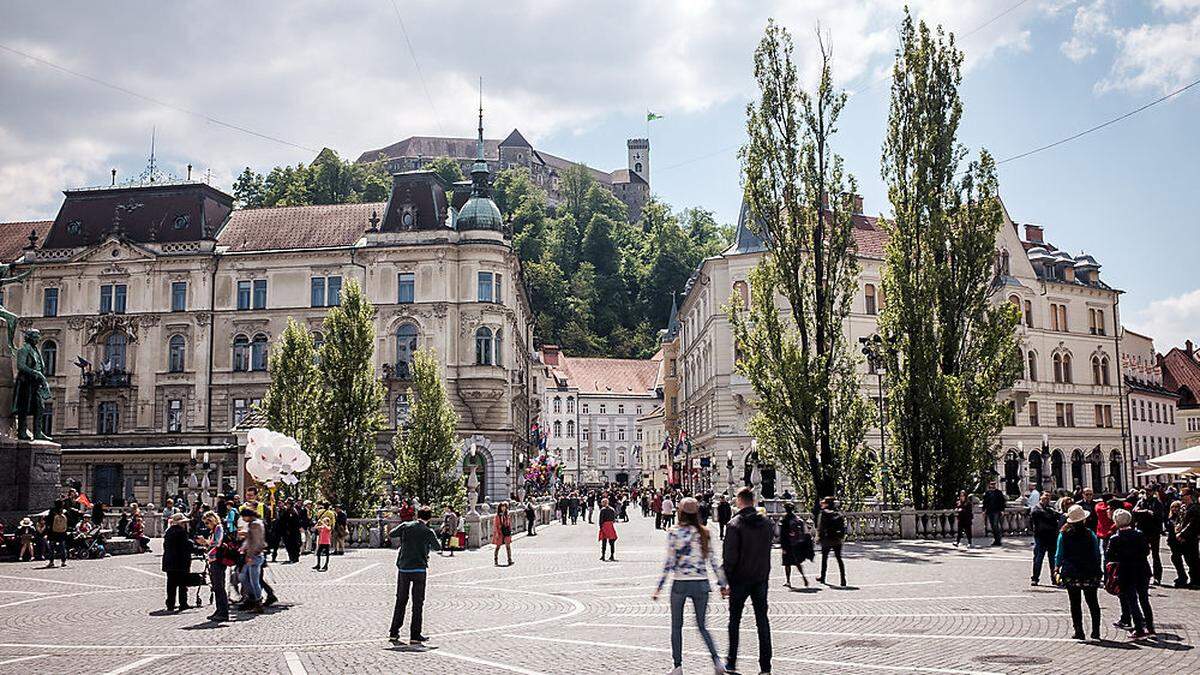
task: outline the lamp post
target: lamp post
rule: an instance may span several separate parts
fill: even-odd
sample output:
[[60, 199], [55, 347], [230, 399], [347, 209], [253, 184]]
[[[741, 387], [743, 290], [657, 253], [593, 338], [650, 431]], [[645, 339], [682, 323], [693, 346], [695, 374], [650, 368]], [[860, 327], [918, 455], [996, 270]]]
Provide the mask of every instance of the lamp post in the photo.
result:
[[479, 482], [476, 476], [476, 462], [477, 451], [476, 446], [472, 444], [469, 451], [467, 488], [468, 492], [468, 503], [469, 511], [474, 514], [478, 514], [477, 507]]
[[883, 386], [883, 376], [886, 366], [883, 356], [883, 338], [876, 334], [869, 337], [860, 337], [861, 350], [866, 358], [870, 368], [877, 376], [880, 443], [880, 456], [882, 491], [885, 502], [890, 502], [890, 490], [889, 469], [886, 452], [886, 437], [885, 410]]
[[[1046, 472], [1046, 468], [1051, 458], [1048, 434], [1044, 433], [1041, 436], [1042, 474], [1039, 475], [1038, 488], [1040, 491], [1042, 488], [1042, 478]], [[1053, 486], [1057, 489], [1058, 485]]]
[[733, 452], [730, 448], [726, 453], [726, 464], [728, 483], [728, 492], [731, 497], [735, 495], [734, 470]]
[[189, 467], [190, 473], [186, 480], [192, 502], [212, 503], [209, 494], [211, 483], [209, 474], [216, 466], [210, 462], [210, 454], [206, 452], [198, 457], [197, 448], [190, 448], [190, 454]]

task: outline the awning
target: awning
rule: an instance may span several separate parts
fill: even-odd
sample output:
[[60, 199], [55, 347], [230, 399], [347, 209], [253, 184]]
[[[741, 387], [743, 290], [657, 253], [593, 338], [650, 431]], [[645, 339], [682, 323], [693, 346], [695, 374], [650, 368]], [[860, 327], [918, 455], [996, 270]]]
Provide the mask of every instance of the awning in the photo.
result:
[[1185, 468], [1200, 467], [1200, 446], [1194, 446], [1182, 450], [1149, 459], [1147, 463], [1156, 468]]
[[1187, 476], [1200, 475], [1200, 466], [1194, 467], [1168, 468], [1159, 468], [1138, 474], [1138, 478], [1145, 477], [1149, 477], [1167, 475], [1174, 475]]

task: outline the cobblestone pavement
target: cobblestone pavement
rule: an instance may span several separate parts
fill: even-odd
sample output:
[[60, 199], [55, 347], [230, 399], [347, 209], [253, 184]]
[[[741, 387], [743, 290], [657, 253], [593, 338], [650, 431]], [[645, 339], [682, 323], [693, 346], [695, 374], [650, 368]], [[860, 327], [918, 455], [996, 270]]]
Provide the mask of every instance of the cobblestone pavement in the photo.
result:
[[[421, 653], [396, 650], [385, 641], [394, 595], [394, 551], [358, 550], [332, 560], [329, 573], [314, 572], [310, 555], [297, 565], [273, 565], [268, 571], [283, 603], [262, 616], [242, 615], [230, 625], [206, 623], [209, 605], [179, 614], [163, 613], [164, 583], [156, 554], [74, 562], [66, 569], [42, 569], [32, 562], [0, 565], [0, 673], [290, 673], [553, 673], [666, 672], [670, 668], [668, 606], [648, 599], [658, 573], [665, 537], [637, 515], [619, 527], [618, 562], [599, 562], [595, 525], [545, 527], [537, 537], [517, 539], [513, 567], [493, 567], [490, 549], [432, 559], [425, 628], [439, 649]], [[1016, 539], [999, 548], [958, 549], [941, 542], [878, 543], [846, 546], [850, 589], [814, 586], [788, 591], [777, 563], [770, 596], [776, 673], [1024, 673], [1194, 672], [1200, 663], [1193, 646], [1200, 637], [1200, 592], [1153, 588], [1151, 595], [1161, 635], [1157, 641], [1130, 642], [1110, 624], [1118, 615], [1116, 598], [1102, 594], [1105, 641], [1097, 645], [1071, 642], [1065, 592], [1029, 585], [1030, 542]], [[689, 626], [684, 632], [685, 668], [688, 673], [710, 673], [697, 632]], [[741, 665], [748, 673], [756, 658], [752, 612], [743, 621]], [[726, 610], [714, 594], [709, 625], [724, 651]]]

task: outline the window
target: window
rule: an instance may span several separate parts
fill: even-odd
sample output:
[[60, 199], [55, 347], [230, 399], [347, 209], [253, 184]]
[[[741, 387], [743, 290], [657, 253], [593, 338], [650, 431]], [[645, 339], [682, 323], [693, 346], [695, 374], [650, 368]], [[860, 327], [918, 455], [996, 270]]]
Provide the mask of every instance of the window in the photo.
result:
[[168, 371], [174, 373], [180, 373], [184, 371], [185, 355], [185, 338], [181, 335], [176, 334], [169, 339], [168, 360]]
[[561, 421], [553, 421], [553, 438], [562, 438], [562, 425]]
[[608, 466], [608, 450], [605, 448], [601, 448], [599, 451], [599, 464], [602, 466]]
[[119, 371], [124, 371], [126, 368], [126, 359], [127, 337], [122, 333], [114, 332], [106, 338], [104, 350], [104, 360], [102, 367], [112, 370]]
[[503, 303], [502, 286], [502, 275], [498, 273], [480, 271], [477, 276], [478, 284], [478, 292], [477, 297], [479, 302], [488, 302]]
[[251, 302], [252, 294], [250, 281], [238, 281], [237, 288], [237, 310], [247, 310], [251, 308]]
[[264, 309], [267, 305], [267, 280], [253, 280], [253, 309]]
[[268, 356], [268, 340], [266, 335], [260, 333], [255, 335], [250, 346], [250, 369], [254, 371], [265, 371], [267, 368]]
[[1024, 322], [1026, 326], [1031, 328], [1034, 327], [1033, 318], [1032, 304], [1030, 300], [1024, 300]]
[[1009, 296], [1009, 301], [1017, 313], [1018, 315], [1018, 324], [1021, 323], [1022, 304], [1021, 300], [1018, 296], [1014, 294]]
[[52, 376], [56, 375], [57, 346], [56, 342], [52, 340], [44, 340], [40, 346], [40, 351], [43, 364], [44, 372], [47, 376]]
[[733, 283], [733, 290], [736, 298], [739, 300], [741, 308], [745, 309], [749, 308], [749, 288], [746, 282], [740, 280]]
[[602, 402], [599, 406], [599, 414], [603, 415], [607, 414], [606, 409], [606, 404]]
[[181, 282], [172, 282], [171, 287], [171, 312], [186, 311], [187, 282], [179, 281]]
[[1054, 354], [1054, 374], [1056, 383], [1072, 383], [1071, 362], [1070, 353]]
[[396, 376], [401, 380], [411, 379], [411, 367], [414, 354], [418, 347], [418, 334], [417, 327], [411, 323], [403, 323], [396, 331]]
[[639, 427], [636, 431], [636, 439], [640, 444], [643, 440], [643, 429]]
[[623, 427], [617, 429], [617, 440], [622, 441], [626, 440], [626, 429]]
[[329, 277], [311, 277], [310, 302], [312, 307], [338, 306], [340, 304], [341, 276], [331, 276]]
[[1068, 332], [1068, 327], [1066, 307], [1064, 304], [1051, 303], [1050, 307], [1051, 313], [1051, 326], [1052, 330], [1060, 332]]
[[589, 442], [590, 438], [590, 429], [587, 427], [581, 427], [581, 435], [583, 443]]
[[494, 343], [494, 365], [502, 367], [504, 366], [504, 359], [502, 329], [497, 328], [495, 332]]
[[1030, 426], [1035, 427], [1040, 426], [1039, 411], [1038, 403], [1033, 401], [1028, 402], [1029, 414], [1029, 422]]
[[625, 406], [622, 404], [618, 404], [617, 409], [617, 414], [622, 415], [626, 414], [625, 413]]
[[573, 438], [575, 437], [575, 424], [574, 420], [568, 420], [566, 426], [566, 433], [568, 437]]
[[599, 430], [599, 440], [604, 441], [608, 440], [607, 428], [602, 426]]
[[243, 421], [247, 415], [251, 412], [252, 408], [260, 404], [261, 399], [255, 398], [235, 398], [233, 401], [232, 413], [233, 417], [233, 424], [235, 425]]
[[397, 302], [400, 304], [409, 304], [415, 302], [415, 274], [412, 272], [400, 272], [398, 275], [398, 297]]
[[566, 402], [566, 412], [570, 414], [575, 412], [575, 401], [573, 397], [567, 397]]
[[555, 397], [553, 400], [553, 412], [557, 414], [557, 413], [561, 413], [562, 401], [560, 397]]
[[310, 307], [320, 307], [325, 306], [325, 277], [313, 277], [311, 280], [311, 298]]
[[258, 309], [262, 309], [266, 308], [267, 300], [267, 280], [261, 280], [243, 281], [238, 281], [237, 306], [239, 310]]
[[643, 414], [643, 410], [644, 410], [643, 406], [639, 404], [639, 405], [636, 406], [636, 414], [639, 415], [639, 416]]
[[1094, 384], [1106, 386], [1110, 385], [1109, 362], [1107, 356], [1094, 356], [1092, 360], [1092, 367]]
[[170, 399], [167, 403], [166, 425], [168, 433], [177, 433], [182, 431], [183, 423], [183, 408], [181, 399]]
[[1036, 353], [1032, 350], [1028, 352], [1027, 360], [1028, 372], [1028, 378], [1030, 382], [1037, 381], [1037, 366]]
[[100, 314], [119, 313], [125, 313], [127, 304], [127, 286], [124, 284], [105, 284], [100, 287]]
[[866, 284], [864, 289], [865, 301], [865, 308], [866, 314], [871, 315], [877, 314], [876, 290], [874, 284]]
[[1097, 404], [1094, 406], [1095, 426], [1099, 428], [1112, 428], [1113, 424], [1112, 419], [1112, 410], [1111, 405], [1103, 405]]
[[43, 316], [48, 317], [54, 317], [58, 315], [58, 310], [59, 288], [45, 288], [43, 291]]
[[240, 372], [249, 371], [250, 344], [248, 336], [242, 335], [238, 335], [234, 337], [233, 346], [233, 370]]
[[119, 411], [117, 402], [108, 401], [98, 403], [97, 424], [97, 433], [106, 435], [118, 433], [119, 424]]
[[480, 326], [475, 333], [476, 357], [476, 365], [492, 365], [493, 347], [493, 334], [490, 328], [484, 326]]
[[581, 412], [584, 414], [589, 414], [589, 404], [585, 402], [581, 404]]

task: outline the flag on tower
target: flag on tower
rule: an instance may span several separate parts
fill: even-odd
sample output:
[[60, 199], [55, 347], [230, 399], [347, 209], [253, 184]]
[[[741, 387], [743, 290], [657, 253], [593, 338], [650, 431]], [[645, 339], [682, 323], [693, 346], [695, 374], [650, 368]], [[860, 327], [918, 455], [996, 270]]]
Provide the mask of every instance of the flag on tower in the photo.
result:
[[664, 118], [663, 116], [648, 110], [646, 117], [646, 121], [649, 122]]

